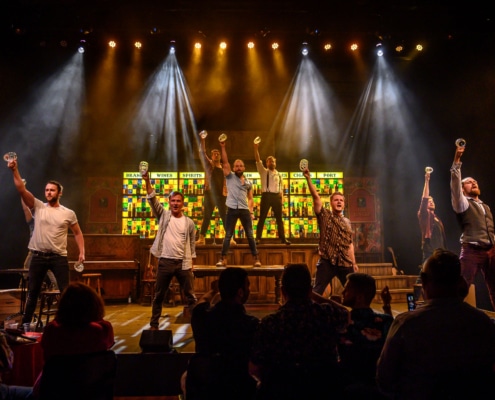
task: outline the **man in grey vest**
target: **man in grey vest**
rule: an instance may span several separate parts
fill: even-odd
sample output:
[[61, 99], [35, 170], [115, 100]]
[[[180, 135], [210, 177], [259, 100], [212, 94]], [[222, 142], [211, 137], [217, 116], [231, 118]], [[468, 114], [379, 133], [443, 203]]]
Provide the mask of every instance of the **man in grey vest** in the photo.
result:
[[460, 259], [462, 275], [470, 286], [473, 282], [479, 268], [485, 279], [492, 305], [495, 310], [495, 237], [493, 216], [489, 207], [479, 199], [480, 191], [477, 181], [471, 177], [461, 179], [461, 157], [466, 147], [457, 145], [454, 161], [451, 170], [451, 196], [452, 204], [462, 231], [460, 239], [461, 245]]

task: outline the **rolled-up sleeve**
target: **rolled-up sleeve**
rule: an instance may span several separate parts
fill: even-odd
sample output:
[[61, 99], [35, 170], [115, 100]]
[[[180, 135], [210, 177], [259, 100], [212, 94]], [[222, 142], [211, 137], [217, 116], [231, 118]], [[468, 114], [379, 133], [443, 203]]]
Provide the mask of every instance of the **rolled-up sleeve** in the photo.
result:
[[451, 200], [454, 211], [458, 214], [465, 212], [469, 206], [469, 202], [463, 194], [462, 192], [461, 175], [461, 167], [462, 163], [453, 163], [453, 164], [450, 170], [451, 172], [451, 179], [450, 183], [451, 189]]

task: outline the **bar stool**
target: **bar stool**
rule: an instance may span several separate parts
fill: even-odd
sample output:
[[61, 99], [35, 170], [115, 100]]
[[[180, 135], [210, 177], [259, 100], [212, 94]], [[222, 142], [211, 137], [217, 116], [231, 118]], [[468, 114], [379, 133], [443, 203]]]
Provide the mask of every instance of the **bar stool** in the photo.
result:
[[176, 297], [179, 296], [181, 303], [181, 304], [185, 304], [185, 300], [183, 292], [178, 282], [175, 277], [171, 283], [170, 282], [169, 288], [167, 292], [167, 296], [168, 302], [172, 304], [174, 308], [176, 305]]
[[49, 322], [50, 316], [55, 315], [57, 311], [57, 308], [52, 308], [52, 306], [58, 302], [60, 298], [60, 290], [46, 290], [41, 292], [40, 299], [40, 305], [38, 319], [36, 326], [36, 331], [39, 332], [43, 328], [43, 324], [42, 320], [43, 316], [47, 316], [46, 317], [45, 327]]
[[101, 273], [85, 273], [87, 274], [82, 274], [82, 276], [83, 280], [86, 285], [91, 286], [92, 280], [93, 278], [96, 279], [96, 291], [101, 297], [101, 282], [100, 282], [102, 275]]
[[141, 280], [141, 303], [147, 303], [147, 298], [151, 299], [150, 300], [150, 304], [152, 303], [154, 298], [155, 292], [156, 279], [145, 279]]

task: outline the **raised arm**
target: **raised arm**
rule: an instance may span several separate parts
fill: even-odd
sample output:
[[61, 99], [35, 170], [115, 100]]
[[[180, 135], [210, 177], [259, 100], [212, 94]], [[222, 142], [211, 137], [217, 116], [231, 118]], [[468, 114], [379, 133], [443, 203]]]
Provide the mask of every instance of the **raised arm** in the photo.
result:
[[429, 196], [429, 187], [430, 173], [425, 173], [425, 180], [424, 184], [423, 193], [422, 197], [424, 198], [428, 198]]
[[254, 144], [254, 150], [255, 160], [257, 163], [261, 161], [261, 159], [259, 153], [259, 144], [255, 143]]
[[208, 156], [206, 151], [205, 138], [201, 137], [200, 140], [200, 154], [202, 157], [205, 163], [207, 163], [211, 164], [212, 162], [212, 161]]
[[224, 174], [224, 176], [228, 176], [229, 175], [231, 171], [231, 167], [228, 161], [228, 158], [225, 146], [225, 141], [223, 142], [219, 141], [220, 147], [221, 147], [222, 161], [222, 166]]
[[21, 197], [22, 200], [26, 206], [31, 210], [34, 206], [34, 197], [31, 192], [27, 190], [18, 169], [18, 165], [17, 160], [13, 160], [8, 162], [8, 167], [12, 170], [13, 174], [14, 184]]
[[322, 206], [322, 202], [320, 197], [315, 186], [314, 185], [311, 179], [310, 172], [308, 168], [307, 168], [303, 171], [303, 175], [305, 176], [308, 186], [310, 192], [313, 198], [314, 208], [315, 213], [318, 214], [321, 212]]
[[451, 189], [451, 198], [452, 206], [455, 212], [459, 214], [467, 210], [469, 206], [468, 200], [467, 200], [462, 191], [461, 174], [461, 157], [465, 149], [464, 147], [456, 146], [456, 150], [453, 164], [450, 170], [451, 172], [451, 179], [450, 183]]
[[151, 185], [150, 181], [149, 172], [148, 170], [145, 175], [142, 176], [143, 180], [145, 181], [146, 189], [147, 194], [150, 195], [153, 193], [154, 189]]

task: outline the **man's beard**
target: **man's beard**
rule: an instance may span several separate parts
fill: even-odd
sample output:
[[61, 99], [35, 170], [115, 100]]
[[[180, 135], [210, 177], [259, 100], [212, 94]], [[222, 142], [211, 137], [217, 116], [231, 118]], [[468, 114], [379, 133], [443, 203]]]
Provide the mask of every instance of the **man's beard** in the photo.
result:
[[243, 172], [241, 171], [235, 171], [235, 175], [240, 178], [243, 176]]

